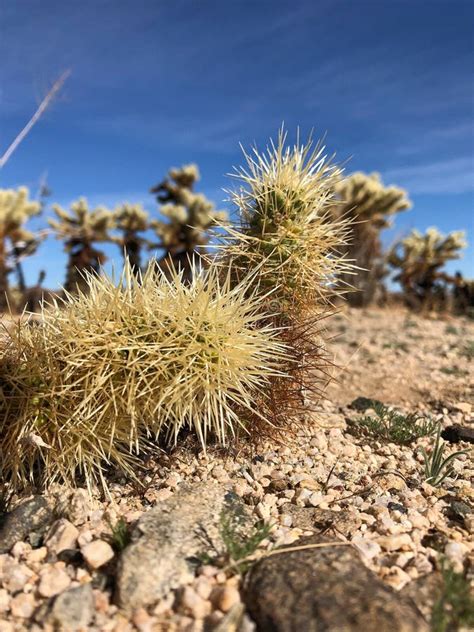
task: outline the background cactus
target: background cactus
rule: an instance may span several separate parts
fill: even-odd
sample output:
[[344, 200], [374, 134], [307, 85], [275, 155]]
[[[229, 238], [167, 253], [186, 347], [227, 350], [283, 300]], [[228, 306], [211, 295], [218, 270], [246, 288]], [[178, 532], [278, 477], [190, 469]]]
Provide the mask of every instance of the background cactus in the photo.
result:
[[113, 237], [113, 241], [119, 244], [125, 257], [129, 260], [133, 273], [137, 276], [141, 269], [141, 254], [143, 246], [149, 245], [149, 241], [139, 234], [146, 231], [149, 227], [149, 214], [141, 204], [133, 204], [125, 203], [115, 208], [114, 219], [115, 227], [122, 233], [120, 237]]
[[31, 217], [38, 214], [41, 209], [41, 204], [29, 199], [29, 191], [25, 186], [17, 189], [0, 189], [0, 311], [6, 310], [7, 305], [8, 285], [8, 275], [19, 261], [24, 257], [34, 253], [39, 243], [39, 238], [24, 228], [24, 223]]
[[66, 291], [73, 293], [80, 291], [87, 291], [88, 285], [83, 276], [84, 272], [98, 273], [101, 265], [106, 261], [104, 253], [94, 248], [93, 243], [98, 242], [112, 241], [108, 232], [113, 226], [114, 218], [112, 212], [102, 206], [90, 211], [86, 198], [81, 198], [71, 205], [71, 212], [66, 211], [58, 205], [53, 205], [53, 209], [58, 218], [57, 220], [49, 220], [49, 224], [55, 231], [58, 238], [65, 241], [65, 250], [69, 256], [64, 287]]
[[431, 227], [423, 234], [415, 229], [405, 238], [393, 247], [388, 256], [388, 261], [397, 273], [393, 280], [400, 282], [407, 302], [411, 307], [417, 308], [422, 307], [431, 308], [445, 305], [447, 298], [446, 284], [455, 281], [452, 277], [443, 272], [442, 268], [448, 260], [458, 259], [461, 255], [460, 251], [467, 245], [462, 231], [454, 231], [444, 236], [435, 227]]
[[197, 165], [190, 164], [177, 169], [173, 168], [169, 171], [168, 176], [163, 182], [152, 188], [151, 192], [157, 194], [157, 200], [161, 205], [160, 212], [168, 221], [153, 220], [150, 225], [160, 240], [158, 244], [151, 244], [150, 248], [164, 248], [165, 254], [157, 264], [166, 271], [170, 262], [176, 269], [184, 271], [184, 278], [190, 279], [193, 257], [196, 252], [203, 254], [210, 237], [209, 229], [218, 221], [222, 222], [227, 219], [227, 214], [223, 211], [216, 210], [214, 204], [202, 194], [198, 194], [193, 191], [193, 187], [199, 179], [199, 171]]
[[337, 203], [332, 206], [331, 211], [334, 218], [350, 218], [352, 222], [352, 233], [349, 244], [344, 249], [346, 256], [358, 266], [357, 275], [343, 275], [342, 280], [351, 285], [357, 290], [349, 295], [349, 301], [354, 305], [368, 305], [373, 301], [382, 285], [382, 280], [387, 271], [382, 249], [380, 234], [382, 230], [391, 226], [391, 216], [399, 212], [409, 209], [412, 205], [405, 190], [394, 186], [385, 187], [378, 173], [366, 174], [358, 172], [335, 183], [334, 192]]

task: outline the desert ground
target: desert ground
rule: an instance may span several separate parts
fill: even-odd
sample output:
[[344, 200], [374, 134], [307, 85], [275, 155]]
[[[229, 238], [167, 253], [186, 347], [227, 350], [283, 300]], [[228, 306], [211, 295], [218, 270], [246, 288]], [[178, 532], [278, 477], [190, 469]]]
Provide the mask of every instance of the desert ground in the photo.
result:
[[218, 630], [229, 632], [319, 630], [449, 630], [463, 627], [437, 627], [436, 603], [447, 593], [441, 570], [444, 563], [473, 581], [473, 481], [472, 442], [457, 438], [446, 440], [444, 456], [462, 450], [452, 462], [452, 471], [439, 486], [425, 481], [421, 448], [431, 449], [436, 438], [426, 435], [401, 445], [369, 429], [362, 419], [376, 416], [374, 399], [405, 414], [413, 413], [444, 428], [458, 424], [468, 432], [474, 430], [474, 322], [463, 318], [419, 316], [401, 308], [359, 310], [346, 308], [328, 323], [336, 365], [335, 378], [313, 414], [292, 437], [251, 447], [242, 441], [226, 450], [211, 447], [205, 455], [189, 443], [146, 463], [137, 483], [109, 474], [110, 496], [90, 498], [86, 490], [58, 488], [26, 498], [14, 498], [0, 522], [0, 632], [71, 630], [130, 632]]

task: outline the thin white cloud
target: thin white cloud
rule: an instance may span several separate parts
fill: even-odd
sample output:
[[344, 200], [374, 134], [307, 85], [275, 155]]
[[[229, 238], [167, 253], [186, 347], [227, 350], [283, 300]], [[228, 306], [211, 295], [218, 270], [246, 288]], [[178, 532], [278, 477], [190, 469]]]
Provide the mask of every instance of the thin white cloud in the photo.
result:
[[389, 169], [383, 173], [384, 181], [388, 183], [395, 183], [408, 189], [411, 194], [435, 194], [444, 193], [449, 194], [464, 193], [474, 191], [474, 158], [471, 156], [411, 166], [406, 166]]

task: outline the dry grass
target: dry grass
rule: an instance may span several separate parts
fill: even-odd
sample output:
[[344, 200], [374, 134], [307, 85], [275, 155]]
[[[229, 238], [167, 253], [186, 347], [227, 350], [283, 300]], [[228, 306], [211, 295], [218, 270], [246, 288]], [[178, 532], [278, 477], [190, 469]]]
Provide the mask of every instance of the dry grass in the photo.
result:
[[127, 263], [118, 285], [111, 279], [88, 276], [89, 292], [54, 303], [43, 310], [41, 322], [32, 326], [20, 320], [9, 334], [9, 341], [1, 359], [0, 478], [16, 487], [39, 481], [46, 486], [58, 480], [75, 484], [80, 473], [90, 487], [100, 481], [105, 488], [105, 469], [112, 464], [132, 476], [137, 474], [137, 460], [142, 451], [156, 448], [156, 444], [175, 444], [181, 429], [188, 428], [194, 432], [203, 446], [212, 438], [224, 445], [239, 427], [251, 434], [260, 427], [249, 425], [252, 419], [268, 422], [261, 410], [262, 394], [280, 372], [280, 364], [288, 361], [286, 349], [273, 326], [262, 322], [261, 297], [257, 292], [252, 278], [244, 279], [238, 286], [231, 286], [230, 275], [222, 280], [214, 269], [204, 274], [196, 270], [192, 283], [184, 283], [181, 275], [175, 272], [170, 280], [161, 272], [150, 272], [138, 283]]

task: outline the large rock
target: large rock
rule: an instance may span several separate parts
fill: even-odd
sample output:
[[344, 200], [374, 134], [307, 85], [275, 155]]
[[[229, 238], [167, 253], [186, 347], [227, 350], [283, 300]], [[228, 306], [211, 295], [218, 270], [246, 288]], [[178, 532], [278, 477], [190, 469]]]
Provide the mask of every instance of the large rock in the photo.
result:
[[0, 529], [0, 554], [9, 552], [16, 542], [21, 541], [30, 540], [31, 544], [35, 545], [40, 538], [44, 535], [54, 518], [52, 508], [46, 499], [41, 496], [36, 496], [17, 506], [14, 510], [3, 517]]
[[171, 590], [185, 583], [191, 576], [200, 556], [205, 553], [213, 555], [224, 550], [224, 544], [221, 535], [221, 517], [224, 511], [231, 511], [245, 522], [247, 518], [242, 502], [222, 486], [207, 482], [182, 486], [171, 498], [162, 502], [141, 517], [132, 533], [132, 542], [124, 551], [119, 561], [117, 572], [116, 597], [118, 605], [127, 610], [145, 606], [154, 603]]
[[[329, 547], [299, 550], [278, 554], [264, 558], [253, 567], [247, 579], [244, 598], [250, 615], [256, 623], [258, 632], [382, 632], [428, 632], [428, 627], [424, 618], [410, 599], [402, 597], [383, 583], [363, 565], [357, 552], [350, 546], [327, 546]], [[302, 545], [329, 542], [328, 537], [312, 536], [298, 541], [297, 546]]]

